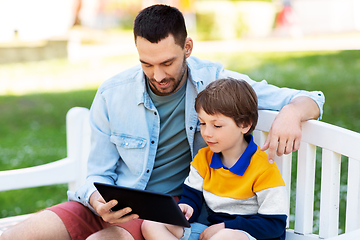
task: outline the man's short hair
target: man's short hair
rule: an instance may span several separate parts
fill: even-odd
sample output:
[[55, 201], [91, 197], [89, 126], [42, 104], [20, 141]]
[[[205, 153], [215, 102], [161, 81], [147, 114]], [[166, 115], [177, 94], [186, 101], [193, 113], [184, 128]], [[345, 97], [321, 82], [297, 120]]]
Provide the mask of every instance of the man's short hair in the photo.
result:
[[258, 117], [258, 107], [256, 94], [252, 87], [244, 80], [238, 80], [230, 78], [216, 80], [211, 83], [202, 91], [198, 95], [195, 102], [195, 108], [198, 113], [202, 108], [207, 114], [212, 115], [221, 114], [233, 119], [238, 127], [251, 125], [251, 127], [245, 135], [250, 134], [254, 129], [257, 123]]
[[173, 35], [176, 44], [184, 48], [186, 37], [187, 39], [187, 32], [183, 15], [177, 8], [166, 5], [161, 4], [157, 4], [148, 7], [144, 9], [139, 13], [135, 19], [133, 28], [135, 43], [138, 36], [142, 37], [146, 39], [152, 43], [157, 43], [170, 35]]

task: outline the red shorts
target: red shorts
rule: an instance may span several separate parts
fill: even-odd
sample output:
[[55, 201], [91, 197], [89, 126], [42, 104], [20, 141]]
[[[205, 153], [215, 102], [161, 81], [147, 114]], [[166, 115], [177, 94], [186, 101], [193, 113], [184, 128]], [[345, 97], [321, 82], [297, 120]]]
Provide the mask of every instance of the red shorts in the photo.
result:
[[111, 224], [106, 222], [102, 220], [102, 218], [95, 214], [88, 208], [81, 204], [75, 201], [71, 201], [63, 203], [51, 207], [46, 209], [52, 211], [60, 217], [68, 231], [72, 239], [73, 240], [83, 240], [92, 234], [96, 232], [111, 226], [117, 226], [121, 227], [125, 229], [133, 236], [135, 240], [144, 240], [144, 239], [141, 233], [141, 225], [143, 221], [142, 219], [137, 219], [121, 224]]

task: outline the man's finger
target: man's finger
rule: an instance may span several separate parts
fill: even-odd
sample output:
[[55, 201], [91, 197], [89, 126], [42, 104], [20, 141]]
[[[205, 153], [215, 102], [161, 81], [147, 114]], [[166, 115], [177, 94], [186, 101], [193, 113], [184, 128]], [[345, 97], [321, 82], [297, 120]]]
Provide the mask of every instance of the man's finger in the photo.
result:
[[[282, 156], [285, 153], [288, 142], [285, 138], [285, 140], [283, 139], [279, 139], [277, 148], [276, 152], [278, 156]], [[292, 150], [292, 145], [291, 148]]]
[[117, 203], [117, 201], [116, 200], [112, 200], [104, 204], [102, 204], [97, 210], [96, 208], [97, 213], [101, 216], [110, 212], [111, 212], [111, 210]]
[[278, 137], [274, 136], [273, 136], [269, 134], [268, 139], [265, 141], [269, 141], [268, 146], [268, 160], [271, 165], [274, 161], [275, 154], [278, 147], [278, 141], [279, 141]]
[[265, 151], [268, 150], [269, 146], [269, 144], [268, 137], [263, 145], [260, 149], [261, 151]]
[[111, 221], [111, 223], [124, 223], [138, 218], [140, 217], [136, 214], [132, 214], [128, 215], [125, 215], [129, 213], [133, 210], [132, 209], [128, 207], [114, 212], [112, 216], [114, 218]]
[[[288, 140], [287, 142], [283, 153], [285, 154], [289, 154], [294, 151], [294, 140], [292, 139], [293, 140]], [[283, 154], [279, 155], [280, 156]]]

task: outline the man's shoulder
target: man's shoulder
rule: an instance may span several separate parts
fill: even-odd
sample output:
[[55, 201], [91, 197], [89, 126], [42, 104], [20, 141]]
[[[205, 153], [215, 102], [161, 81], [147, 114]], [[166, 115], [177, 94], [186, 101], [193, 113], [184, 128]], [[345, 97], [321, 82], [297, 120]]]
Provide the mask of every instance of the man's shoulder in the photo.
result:
[[191, 56], [187, 59], [188, 67], [189, 65], [190, 69], [197, 70], [207, 68], [223, 68], [223, 65], [220, 63], [202, 59], [199, 58], [194, 56]]

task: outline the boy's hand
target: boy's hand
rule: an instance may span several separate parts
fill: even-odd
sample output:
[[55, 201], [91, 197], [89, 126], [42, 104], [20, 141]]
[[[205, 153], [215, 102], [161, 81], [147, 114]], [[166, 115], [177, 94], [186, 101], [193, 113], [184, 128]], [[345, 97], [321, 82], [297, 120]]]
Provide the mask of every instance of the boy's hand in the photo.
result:
[[124, 223], [134, 219], [137, 219], [139, 216], [135, 214], [128, 215], [124, 217], [126, 214], [132, 211], [129, 207], [116, 211], [111, 211], [111, 208], [115, 206], [118, 202], [116, 200], [112, 200], [106, 203], [98, 191], [95, 191], [91, 196], [89, 202], [91, 205], [104, 221], [111, 223]]
[[220, 231], [220, 230], [225, 228], [225, 226], [224, 222], [221, 223], [212, 225], [209, 227], [208, 227], [200, 234], [199, 239], [200, 240], [207, 240], [209, 239], [218, 232]]
[[190, 218], [193, 214], [193, 208], [190, 206], [186, 204], [180, 204], [178, 205], [181, 210], [184, 214], [186, 219], [189, 220]]

